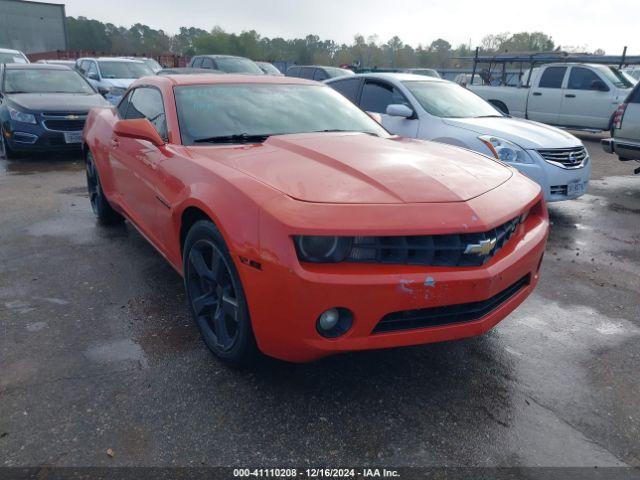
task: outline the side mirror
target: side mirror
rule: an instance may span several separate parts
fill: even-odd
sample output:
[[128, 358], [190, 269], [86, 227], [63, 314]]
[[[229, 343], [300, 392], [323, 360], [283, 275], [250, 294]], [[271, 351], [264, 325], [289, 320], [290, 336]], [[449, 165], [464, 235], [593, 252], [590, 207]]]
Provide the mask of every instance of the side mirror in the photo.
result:
[[97, 86], [98, 93], [104, 97], [109, 93], [109, 89], [105, 88], [106, 87], [99, 86], [98, 88]]
[[382, 117], [379, 113], [375, 112], [371, 112], [367, 111], [366, 113], [375, 121], [379, 124], [382, 124]]
[[99, 77], [97, 73], [89, 73], [86, 77], [92, 80], [99, 81]]
[[605, 83], [601, 80], [593, 80], [590, 86], [591, 90], [604, 91], [609, 91], [609, 89]]
[[135, 119], [121, 120], [117, 121], [114, 127], [114, 133], [119, 136], [124, 137], [148, 141], [158, 148], [166, 143], [165, 142], [147, 118], [142, 119]]
[[411, 108], [406, 105], [402, 104], [389, 104], [386, 110], [386, 114], [390, 116], [409, 118], [413, 117], [414, 112]]

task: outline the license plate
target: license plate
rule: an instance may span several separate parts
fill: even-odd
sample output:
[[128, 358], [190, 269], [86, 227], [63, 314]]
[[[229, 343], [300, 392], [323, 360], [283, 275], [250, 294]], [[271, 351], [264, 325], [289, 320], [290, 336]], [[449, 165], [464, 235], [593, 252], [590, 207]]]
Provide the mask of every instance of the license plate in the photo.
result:
[[580, 180], [568, 183], [567, 188], [567, 195], [569, 196], [573, 196], [580, 195], [585, 192], [584, 191], [584, 183]]
[[81, 131], [76, 131], [74, 132], [65, 132], [64, 135], [65, 141], [67, 144], [82, 143], [83, 139], [83, 132]]

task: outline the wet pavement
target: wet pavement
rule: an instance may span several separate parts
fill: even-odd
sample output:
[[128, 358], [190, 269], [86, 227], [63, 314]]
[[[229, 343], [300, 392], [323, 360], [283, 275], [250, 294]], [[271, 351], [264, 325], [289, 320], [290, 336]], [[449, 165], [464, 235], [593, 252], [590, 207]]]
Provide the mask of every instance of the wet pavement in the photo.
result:
[[187, 313], [180, 278], [130, 225], [107, 229], [96, 225], [86, 196], [83, 167], [79, 158], [37, 159], [0, 163], [0, 466], [182, 465], [336, 466], [374, 464], [401, 466], [567, 466], [640, 465], [640, 176], [632, 176], [633, 163], [623, 163], [601, 151], [597, 136], [582, 136], [593, 156], [593, 180], [587, 195], [578, 200], [550, 205], [552, 231], [538, 289], [521, 307], [485, 336], [467, 340], [402, 349], [343, 355], [303, 366], [264, 359], [251, 371], [234, 371], [219, 363], [206, 349]]

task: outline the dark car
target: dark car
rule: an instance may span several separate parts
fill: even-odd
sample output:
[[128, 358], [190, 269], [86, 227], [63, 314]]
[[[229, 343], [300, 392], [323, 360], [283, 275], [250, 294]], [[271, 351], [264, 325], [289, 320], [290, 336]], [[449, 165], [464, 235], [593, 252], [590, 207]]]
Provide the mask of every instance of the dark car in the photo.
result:
[[65, 66], [44, 64], [9, 64], [0, 66], [0, 155], [9, 159], [14, 158], [21, 153], [80, 149], [82, 143], [82, 133], [87, 115], [92, 107], [111, 106], [79, 73]]
[[350, 70], [335, 67], [319, 66], [292, 66], [287, 69], [286, 76], [293, 77], [303, 78], [318, 81], [323, 81], [327, 79], [350, 75], [354, 75], [354, 72]]
[[202, 68], [178, 67], [173, 68], [166, 68], [161, 70], [156, 73], [156, 75], [164, 75], [199, 74], [205, 73], [206, 74], [222, 74], [226, 73], [219, 70], [204, 69]]
[[228, 55], [197, 55], [192, 58], [188, 66], [194, 68], [200, 68], [214, 70], [219, 70], [226, 73], [260, 75], [264, 74], [260, 67], [254, 62], [248, 58]]

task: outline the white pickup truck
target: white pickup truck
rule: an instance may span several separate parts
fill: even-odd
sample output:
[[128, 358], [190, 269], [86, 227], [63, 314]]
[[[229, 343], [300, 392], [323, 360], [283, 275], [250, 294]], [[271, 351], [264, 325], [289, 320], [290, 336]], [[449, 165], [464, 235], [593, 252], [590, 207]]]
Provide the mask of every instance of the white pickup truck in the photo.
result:
[[634, 85], [617, 68], [604, 65], [577, 63], [546, 64], [525, 72], [521, 80], [521, 86], [485, 86], [469, 85], [468, 88], [507, 114], [566, 128], [601, 131], [610, 129], [612, 120], [617, 107], [628, 95]]

